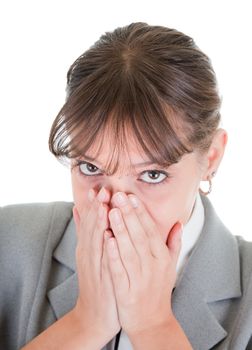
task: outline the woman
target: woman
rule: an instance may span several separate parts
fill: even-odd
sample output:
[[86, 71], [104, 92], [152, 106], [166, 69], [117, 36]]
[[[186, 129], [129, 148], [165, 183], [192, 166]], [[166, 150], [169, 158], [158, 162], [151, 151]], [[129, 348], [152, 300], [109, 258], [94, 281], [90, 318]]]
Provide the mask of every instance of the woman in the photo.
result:
[[[74, 203], [61, 202], [14, 205], [1, 208], [1, 349], [78, 349], [230, 349], [235, 350], [252, 349], [252, 287], [251, 283], [252, 245], [240, 236], [233, 236], [220, 220], [207, 196], [212, 190], [212, 179], [220, 165], [227, 141], [227, 132], [220, 127], [220, 100], [214, 71], [208, 58], [195, 44], [191, 38], [176, 30], [144, 23], [134, 23], [105, 34], [70, 66], [67, 77], [67, 99], [52, 125], [49, 141], [50, 151], [61, 161], [70, 166], [71, 170]], [[209, 182], [209, 190], [205, 192], [200, 188], [201, 181]]]

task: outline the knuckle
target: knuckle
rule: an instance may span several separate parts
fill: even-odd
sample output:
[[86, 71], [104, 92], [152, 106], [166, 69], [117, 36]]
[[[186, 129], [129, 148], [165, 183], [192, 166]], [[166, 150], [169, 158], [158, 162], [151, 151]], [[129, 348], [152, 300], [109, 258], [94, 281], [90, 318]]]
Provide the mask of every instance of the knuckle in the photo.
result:
[[110, 215], [110, 221], [112, 226], [111, 226], [113, 230], [115, 235], [122, 235], [126, 230], [125, 225], [123, 219], [119, 222], [115, 222], [112, 215], [112, 217], [111, 217]]
[[120, 224], [117, 224], [115, 232], [115, 235], [121, 235], [125, 234], [125, 227], [123, 223], [118, 223]]
[[132, 215], [133, 211], [133, 208], [129, 205], [124, 206], [126, 207], [121, 208], [121, 209], [123, 213], [126, 217]]

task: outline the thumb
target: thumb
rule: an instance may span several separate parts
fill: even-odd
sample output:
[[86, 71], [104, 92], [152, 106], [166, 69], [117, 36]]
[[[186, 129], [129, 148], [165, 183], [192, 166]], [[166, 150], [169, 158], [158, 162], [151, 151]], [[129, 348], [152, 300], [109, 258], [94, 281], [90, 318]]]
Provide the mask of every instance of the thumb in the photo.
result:
[[168, 247], [172, 260], [175, 260], [176, 264], [178, 259], [178, 258], [181, 248], [181, 243], [182, 243], [181, 239], [183, 232], [183, 224], [179, 222], [177, 222], [173, 227], [170, 232], [168, 236], [166, 244]]

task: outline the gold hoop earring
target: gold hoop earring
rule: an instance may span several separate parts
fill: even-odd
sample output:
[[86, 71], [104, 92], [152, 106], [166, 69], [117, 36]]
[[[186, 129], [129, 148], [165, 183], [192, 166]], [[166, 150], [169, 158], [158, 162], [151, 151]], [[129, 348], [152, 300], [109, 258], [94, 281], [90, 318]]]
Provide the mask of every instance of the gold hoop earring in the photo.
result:
[[[212, 177], [208, 176], [208, 180], [207, 180], [209, 183], [209, 190], [207, 192], [203, 191], [200, 187], [199, 190], [201, 194], [206, 196], [211, 193], [212, 189], [212, 183], [211, 178]], [[210, 175], [213, 177], [214, 177], [216, 173], [215, 171]]]

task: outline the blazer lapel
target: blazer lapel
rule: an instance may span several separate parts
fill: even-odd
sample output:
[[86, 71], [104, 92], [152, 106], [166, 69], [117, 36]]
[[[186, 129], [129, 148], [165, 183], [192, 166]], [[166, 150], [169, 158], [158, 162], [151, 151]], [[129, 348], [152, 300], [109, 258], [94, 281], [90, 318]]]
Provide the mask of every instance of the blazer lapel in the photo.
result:
[[235, 238], [220, 220], [208, 198], [202, 195], [201, 197], [205, 212], [205, 222], [201, 234], [191, 255], [185, 266], [179, 282], [172, 296], [172, 307], [175, 315], [188, 337], [192, 345], [194, 350], [210, 349], [227, 336], [226, 330], [222, 327], [209, 307], [209, 304], [222, 300], [239, 297], [242, 296], [240, 282], [239, 253], [237, 243]]
[[66, 267], [71, 271], [69, 271], [70, 275], [66, 279], [55, 287], [48, 291], [47, 295], [55, 314], [58, 319], [71, 310], [75, 305], [78, 295], [78, 279], [76, 269], [75, 252], [77, 241], [74, 221], [72, 217], [66, 229], [65, 233], [63, 237], [56, 248], [53, 253], [53, 258]]

